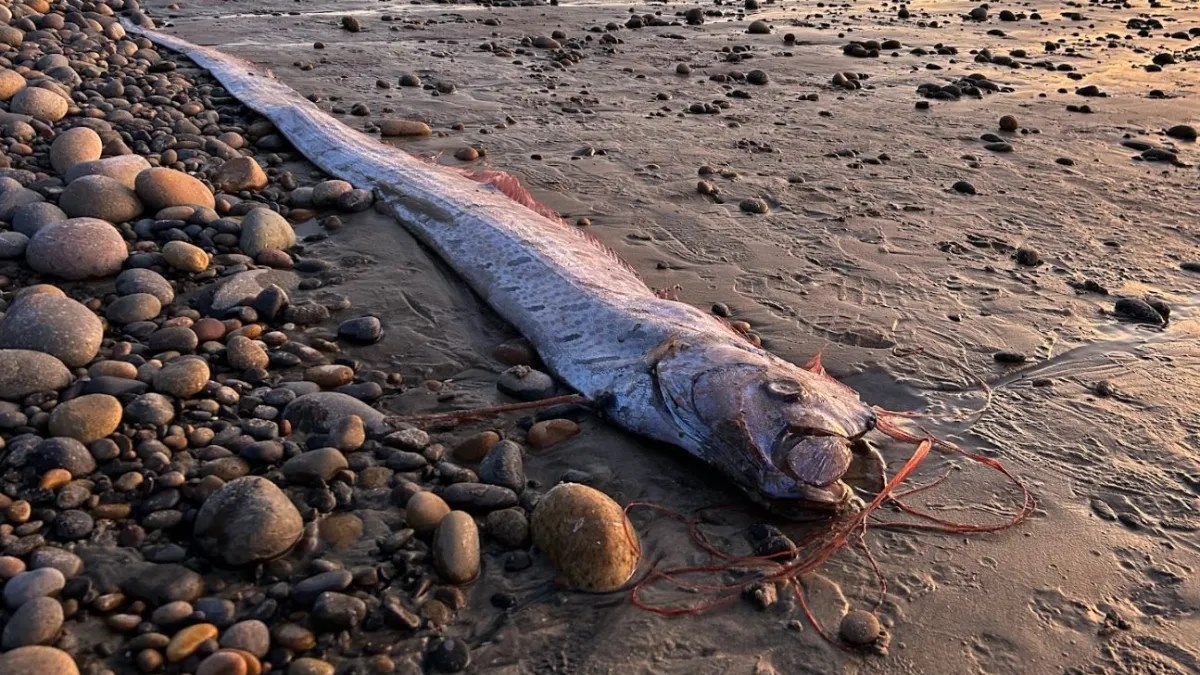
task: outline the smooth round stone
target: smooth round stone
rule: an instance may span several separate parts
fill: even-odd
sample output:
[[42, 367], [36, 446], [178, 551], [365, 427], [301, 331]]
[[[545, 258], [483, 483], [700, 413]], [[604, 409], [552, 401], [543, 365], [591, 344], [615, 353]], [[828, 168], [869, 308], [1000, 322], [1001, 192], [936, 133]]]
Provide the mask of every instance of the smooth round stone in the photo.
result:
[[68, 280], [80, 280], [110, 276], [118, 273], [128, 257], [128, 249], [119, 231], [110, 223], [101, 219], [82, 217], [45, 225], [38, 230], [31, 239], [26, 254], [27, 263], [38, 272]]
[[420, 535], [424, 535], [434, 531], [440, 523], [451, 511], [450, 507], [440, 496], [428, 491], [421, 491], [411, 496], [406, 504], [405, 513], [406, 524]]
[[335, 206], [337, 201], [342, 195], [354, 189], [350, 182], [334, 179], [323, 181], [313, 187], [312, 197], [313, 205], [319, 208], [327, 208]]
[[60, 390], [70, 385], [72, 378], [71, 373], [61, 361], [53, 356], [42, 352], [20, 349], [0, 349], [0, 400], [20, 400], [31, 393]]
[[178, 270], [191, 273], [203, 272], [208, 267], [210, 260], [208, 253], [193, 244], [181, 241], [170, 241], [162, 247], [162, 254], [168, 265]]
[[168, 662], [173, 663], [179, 663], [195, 653], [206, 640], [213, 640], [217, 638], [219, 631], [215, 625], [207, 623], [201, 623], [189, 626], [178, 631], [171, 639], [165, 650], [165, 655]]
[[28, 461], [38, 472], [45, 472], [54, 469], [63, 469], [69, 472], [73, 477], [80, 478], [85, 477], [93, 472], [96, 467], [95, 460], [84, 444], [74, 438], [64, 437], [52, 437], [44, 440], [36, 446], [30, 454]]
[[23, 646], [52, 644], [63, 626], [64, 616], [62, 606], [58, 600], [48, 597], [38, 597], [25, 602], [8, 620], [0, 637], [0, 648], [7, 651]]
[[49, 421], [49, 428], [52, 435], [73, 438], [85, 444], [108, 436], [114, 432], [122, 419], [123, 413], [121, 403], [115, 397], [104, 394], [90, 394], [80, 396], [60, 404], [52, 411]]
[[9, 177], [0, 177], [0, 221], [10, 221], [17, 210], [30, 204], [44, 202], [42, 195], [36, 191], [25, 188], [19, 181]]
[[223, 321], [210, 317], [205, 317], [194, 323], [191, 328], [196, 333], [197, 337], [200, 342], [220, 341], [225, 337], [228, 328]]
[[324, 388], [332, 388], [348, 384], [353, 381], [354, 375], [353, 369], [344, 365], [323, 365], [309, 368], [305, 373], [305, 379], [315, 383]]
[[540, 421], [534, 424], [527, 433], [528, 444], [535, 449], [546, 449], [580, 433], [580, 426], [572, 420], [560, 418]]
[[295, 232], [287, 219], [272, 210], [264, 208], [255, 208], [243, 218], [239, 245], [245, 255], [256, 257], [265, 250], [285, 250], [294, 246], [296, 242]]
[[106, 317], [113, 323], [122, 325], [136, 322], [152, 320], [162, 312], [162, 304], [157, 296], [147, 293], [134, 293], [134, 294], [122, 296], [111, 303], [105, 310]]
[[166, 396], [156, 393], [146, 393], [138, 397], [128, 404], [125, 409], [125, 417], [131, 422], [137, 424], [148, 424], [156, 426], [165, 426], [173, 420], [175, 415], [175, 409], [172, 400]]
[[178, 564], [150, 564], [126, 578], [120, 585], [120, 590], [126, 595], [134, 599], [140, 600], [155, 607], [178, 601], [195, 602], [204, 592], [204, 580], [199, 574], [188, 568]]
[[150, 618], [151, 622], [160, 626], [171, 626], [179, 623], [189, 618], [195, 610], [190, 603], [180, 600], [171, 602], [167, 603], [155, 609]]
[[362, 419], [367, 428], [372, 428], [383, 424], [384, 415], [360, 400], [339, 392], [315, 392], [302, 395], [287, 404], [283, 412], [283, 418], [290, 423], [295, 431], [307, 434], [329, 432], [336, 420], [355, 414]]
[[554, 381], [548, 374], [525, 366], [514, 366], [502, 372], [497, 381], [497, 388], [503, 393], [514, 398], [525, 401], [537, 400], [553, 396], [556, 390]]
[[35, 294], [26, 296], [15, 302], [0, 323], [0, 349], [26, 349], [50, 354], [69, 367], [84, 366], [97, 355], [103, 335], [103, 325], [99, 318], [85, 306], [71, 299], [47, 294]]
[[222, 650], [208, 656], [200, 663], [196, 670], [196, 675], [249, 675], [250, 671], [246, 657], [237, 652], [229, 650]]
[[117, 277], [115, 282], [116, 292], [122, 295], [143, 294], [150, 294], [157, 298], [162, 306], [170, 305], [174, 300], [175, 295], [172, 285], [167, 279], [157, 272], [147, 269], [136, 268], [123, 271]]
[[303, 521], [298, 511], [286, 494], [267, 479], [256, 476], [247, 476], [228, 482], [207, 498], [196, 517], [193, 537], [196, 544], [208, 555], [230, 565], [240, 565], [268, 560], [286, 553], [300, 538], [303, 532]]
[[199, 343], [198, 335], [188, 326], [172, 326], [154, 331], [150, 336], [148, 342], [151, 349], [157, 352], [169, 351], [186, 352], [191, 352], [195, 350]]
[[69, 109], [69, 103], [66, 99], [54, 92], [42, 87], [27, 86], [16, 93], [10, 101], [9, 111], [17, 114], [28, 115], [37, 119], [51, 123], [56, 122], [65, 117]]
[[344, 321], [339, 325], [338, 332], [339, 337], [348, 341], [360, 344], [372, 344], [379, 341], [382, 337], [383, 331], [382, 323], [377, 317], [365, 316]]
[[3, 594], [6, 606], [10, 609], [17, 609], [35, 598], [56, 596], [64, 587], [66, 582], [65, 576], [58, 570], [53, 568], [42, 568], [21, 573], [7, 581], [4, 587]]
[[20, 206], [14, 212], [12, 218], [13, 230], [32, 238], [38, 230], [47, 225], [68, 220], [66, 214], [54, 203], [38, 201]]
[[75, 577], [84, 570], [84, 562], [79, 556], [68, 550], [52, 546], [45, 546], [34, 551], [30, 557], [29, 564], [31, 569], [50, 567], [57, 569], [68, 579]]
[[[11, 99], [14, 95], [27, 86], [25, 78], [15, 71], [5, 68], [0, 69], [0, 100], [7, 101]], [[7, 23], [6, 19], [3, 23]]]
[[561, 578], [570, 586], [580, 590], [595, 592], [610, 592], [623, 586], [636, 570], [640, 556], [640, 548], [636, 531], [621, 507], [604, 493], [581, 484], [563, 483], [554, 487], [542, 497], [532, 514], [531, 531], [534, 543], [545, 552]]
[[265, 188], [268, 183], [268, 177], [259, 164], [253, 158], [244, 156], [234, 158], [227, 161], [222, 165], [213, 179], [214, 185], [220, 190], [226, 192], [256, 191]]
[[86, 538], [94, 529], [95, 525], [94, 520], [88, 513], [75, 509], [60, 512], [54, 522], [54, 533], [60, 540], [69, 541], [74, 541]]
[[54, 647], [42, 646], [25, 646], [0, 654], [0, 674], [9, 675], [79, 675], [79, 670], [73, 658], [65, 652]]
[[188, 398], [200, 392], [208, 383], [210, 376], [210, 370], [206, 361], [197, 357], [181, 357], [163, 366], [153, 377], [153, 385], [156, 391], [181, 398]]
[[29, 237], [19, 232], [11, 231], [6, 232], [0, 232], [0, 260], [15, 260], [23, 258], [29, 242]]
[[350, 629], [360, 625], [367, 615], [367, 605], [359, 598], [341, 593], [326, 591], [318, 596], [311, 612], [311, 619], [317, 626], [333, 631]]
[[214, 209], [216, 205], [214, 195], [200, 180], [183, 172], [161, 167], [154, 167], [143, 171], [136, 176], [135, 183], [135, 190], [145, 206], [153, 212], [172, 206], [196, 205]]
[[59, 205], [68, 216], [96, 218], [112, 223], [121, 223], [133, 220], [142, 214], [143, 207], [134, 191], [112, 178], [98, 175], [91, 175], [82, 177], [68, 184], [59, 198]]
[[479, 469], [479, 475], [481, 480], [486, 483], [507, 488], [519, 494], [525, 489], [526, 479], [524, 468], [524, 452], [521, 446], [514, 442], [507, 440], [503, 440], [490, 449], [480, 464]]
[[290, 483], [298, 485], [319, 485], [331, 479], [338, 471], [348, 468], [348, 463], [344, 455], [338, 450], [334, 448], [318, 448], [298, 455], [286, 461], [281, 468], [284, 476]]
[[287, 674], [290, 675], [334, 675], [335, 671], [335, 666], [327, 662], [311, 657], [303, 657], [293, 661], [289, 664]]
[[226, 345], [226, 359], [230, 366], [238, 370], [261, 369], [266, 368], [269, 363], [269, 357], [265, 349], [258, 343], [242, 335], [235, 335], [229, 339]]
[[428, 654], [429, 667], [435, 672], [448, 673], [457, 673], [466, 670], [471, 661], [469, 646], [461, 638], [447, 637], [436, 643]]
[[473, 518], [468, 513], [461, 511], [452, 511], [439, 521], [431, 546], [434, 567], [445, 581], [452, 584], [464, 584], [476, 579], [480, 570], [480, 548], [478, 528]]
[[260, 658], [265, 657], [270, 648], [270, 635], [268, 627], [261, 621], [252, 619], [239, 622], [227, 628], [221, 636], [219, 643], [221, 647], [242, 650]]
[[66, 172], [63, 179], [68, 184], [81, 177], [89, 175], [102, 175], [116, 180], [123, 185], [131, 189], [135, 189], [136, 177], [142, 172], [150, 168], [149, 162], [139, 155], [129, 154], [82, 162], [73, 165]]
[[94, 378], [104, 376], [128, 379], [136, 379], [137, 375], [137, 367], [130, 363], [122, 361], [108, 360], [103, 360], [92, 364], [88, 370], [88, 375]]
[[840, 636], [848, 643], [859, 646], [873, 643], [880, 637], [882, 630], [881, 624], [875, 614], [864, 610], [852, 610], [843, 617], [839, 629]]
[[50, 161], [56, 173], [63, 174], [76, 164], [87, 161], [92, 161], [100, 159], [103, 148], [103, 142], [98, 134], [92, 129], [82, 126], [66, 130], [58, 135], [50, 146]]
[[414, 120], [398, 119], [384, 119], [379, 122], [380, 132], [381, 136], [390, 137], [420, 137], [429, 136], [433, 133], [430, 126], [424, 122]]

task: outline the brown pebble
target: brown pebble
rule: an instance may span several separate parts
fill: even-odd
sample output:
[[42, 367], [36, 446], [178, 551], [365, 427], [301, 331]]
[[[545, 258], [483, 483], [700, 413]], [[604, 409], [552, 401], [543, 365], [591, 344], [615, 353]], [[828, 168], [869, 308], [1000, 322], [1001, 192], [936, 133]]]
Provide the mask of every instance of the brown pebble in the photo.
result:
[[1006, 132], [1014, 132], [1018, 130], [1019, 126], [1017, 119], [1011, 115], [1004, 115], [999, 120], [999, 129]]
[[580, 433], [580, 427], [572, 420], [559, 418], [537, 422], [531, 427], [527, 435], [528, 444], [536, 449], [546, 449]]
[[245, 659], [238, 653], [222, 650], [211, 655], [204, 659], [197, 668], [195, 675], [248, 675], [248, 666]]
[[621, 506], [599, 490], [575, 483], [564, 483], [556, 486], [544, 495], [532, 513], [531, 530], [535, 544], [547, 554], [562, 582], [573, 588], [595, 592], [613, 591], [624, 585], [636, 570], [641, 555], [637, 534]]
[[842, 638], [847, 642], [854, 645], [868, 645], [879, 639], [882, 629], [881, 625], [875, 614], [864, 610], [851, 610], [842, 619], [839, 632]]
[[38, 486], [42, 489], [51, 490], [55, 490], [65, 485], [71, 481], [72, 477], [70, 473], [64, 469], [56, 468], [48, 471], [42, 476]]
[[219, 341], [226, 335], [226, 327], [223, 321], [209, 317], [205, 317], [194, 323], [191, 327], [196, 334], [200, 342], [215, 341]]
[[433, 532], [444, 517], [450, 512], [450, 508], [442, 498], [432, 492], [422, 491], [415, 494], [409, 499], [406, 505], [406, 519], [407, 525], [418, 533], [423, 535]]
[[479, 160], [480, 155], [479, 151], [476, 148], [468, 146], [461, 148], [455, 152], [455, 158], [461, 161], [467, 162]]
[[453, 453], [454, 457], [460, 461], [473, 463], [481, 461], [486, 455], [501, 439], [498, 433], [490, 431], [484, 431], [467, 438], [454, 448]]
[[201, 623], [184, 628], [174, 635], [166, 648], [166, 655], [168, 662], [177, 663], [191, 656], [205, 641], [217, 638], [218, 630], [215, 625], [207, 623]]

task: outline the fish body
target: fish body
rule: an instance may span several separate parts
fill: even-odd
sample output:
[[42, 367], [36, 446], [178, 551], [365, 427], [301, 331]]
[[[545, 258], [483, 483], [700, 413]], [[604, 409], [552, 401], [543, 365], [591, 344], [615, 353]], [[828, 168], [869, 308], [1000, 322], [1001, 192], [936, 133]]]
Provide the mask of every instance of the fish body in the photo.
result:
[[270, 120], [297, 150], [330, 175], [376, 192], [382, 205], [411, 233], [435, 252], [495, 310], [532, 342], [546, 366], [562, 381], [590, 399], [610, 421], [629, 431], [683, 448], [726, 475], [757, 500], [772, 506], [838, 506], [849, 494], [839, 480], [850, 462], [849, 441], [872, 429], [875, 415], [853, 391], [825, 375], [819, 366], [799, 367], [747, 342], [717, 318], [690, 305], [659, 297], [611, 251], [576, 229], [525, 208], [494, 187], [428, 163], [344, 125], [268, 73], [236, 57], [127, 23], [127, 28], [188, 57], [211, 73], [236, 99]]

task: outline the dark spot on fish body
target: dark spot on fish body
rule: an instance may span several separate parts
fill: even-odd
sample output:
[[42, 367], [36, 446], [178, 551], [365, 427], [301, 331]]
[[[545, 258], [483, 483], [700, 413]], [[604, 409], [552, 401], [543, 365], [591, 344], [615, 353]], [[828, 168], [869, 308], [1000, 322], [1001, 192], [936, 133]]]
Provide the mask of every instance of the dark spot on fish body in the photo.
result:
[[532, 261], [532, 258], [529, 256], [522, 256], [517, 258], [513, 259], [506, 263], [507, 267], [512, 267], [519, 266]]
[[546, 306], [542, 304], [532, 305], [526, 308], [532, 312], [537, 312], [545, 310]]
[[560, 341], [566, 343], [576, 341], [584, 336], [580, 333], [572, 333], [562, 337]]
[[452, 213], [426, 201], [421, 200], [414, 197], [396, 192], [391, 192], [391, 197], [400, 205], [412, 213], [437, 222], [441, 225], [448, 227], [454, 225], [456, 221]]

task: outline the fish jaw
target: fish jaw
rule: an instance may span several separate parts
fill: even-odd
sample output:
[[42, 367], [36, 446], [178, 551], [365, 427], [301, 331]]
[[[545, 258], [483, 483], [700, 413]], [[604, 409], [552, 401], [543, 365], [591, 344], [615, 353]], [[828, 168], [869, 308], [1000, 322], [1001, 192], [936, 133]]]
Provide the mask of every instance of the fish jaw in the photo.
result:
[[757, 348], [726, 343], [692, 344], [683, 343], [656, 363], [654, 377], [660, 401], [679, 432], [685, 448], [730, 478], [755, 500], [782, 514], [841, 509], [853, 495], [840, 479], [851, 463], [850, 441], [873, 429], [876, 415], [852, 390], [822, 373], [814, 373]]

